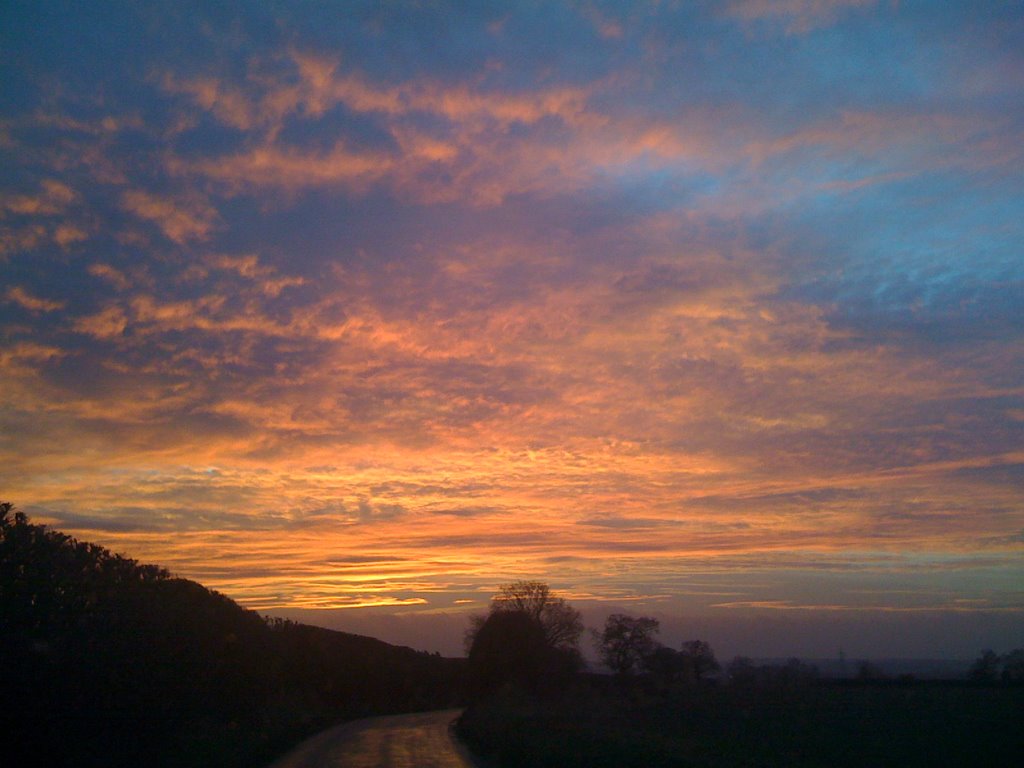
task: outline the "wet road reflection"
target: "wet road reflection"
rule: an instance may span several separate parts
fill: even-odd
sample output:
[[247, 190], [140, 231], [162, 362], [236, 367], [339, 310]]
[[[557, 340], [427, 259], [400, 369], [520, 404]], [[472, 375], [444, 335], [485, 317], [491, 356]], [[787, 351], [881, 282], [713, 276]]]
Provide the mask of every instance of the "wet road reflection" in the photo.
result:
[[364, 719], [338, 726], [313, 737], [273, 764], [270, 768], [474, 768], [474, 764], [466, 752], [450, 733], [449, 727], [461, 710], [438, 711]]

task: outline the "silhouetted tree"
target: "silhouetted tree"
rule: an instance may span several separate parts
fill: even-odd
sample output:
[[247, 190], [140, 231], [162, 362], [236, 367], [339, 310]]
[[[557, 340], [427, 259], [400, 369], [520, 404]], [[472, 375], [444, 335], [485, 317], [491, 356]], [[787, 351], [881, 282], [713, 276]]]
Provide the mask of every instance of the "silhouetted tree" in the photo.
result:
[[538, 623], [543, 632], [545, 641], [551, 648], [578, 649], [578, 642], [583, 630], [581, 614], [562, 598], [554, 595], [547, 584], [539, 581], [521, 581], [500, 586], [499, 592], [492, 600], [490, 609], [492, 613], [497, 612], [517, 611], [525, 614]]
[[546, 642], [541, 628], [537, 621], [521, 611], [501, 611], [490, 614], [477, 631], [468, 655], [470, 679], [473, 694], [477, 696], [492, 692], [508, 683], [513, 683], [525, 690], [534, 690], [542, 676], [545, 657], [550, 649]]
[[1011, 650], [1002, 660], [1003, 665], [1001, 676], [1002, 680], [1008, 682], [1024, 682], [1024, 648]]
[[857, 666], [856, 679], [862, 681], [876, 681], [886, 679], [886, 673], [876, 664], [867, 660], [860, 660]]
[[816, 681], [819, 673], [817, 667], [801, 661], [797, 658], [791, 658], [782, 666], [757, 665], [748, 657], [736, 656], [726, 669], [731, 684], [742, 687], [746, 686], [773, 687], [787, 689], [800, 688]]
[[762, 668], [755, 665], [751, 658], [744, 656], [736, 656], [728, 665], [726, 670], [729, 680], [732, 684], [743, 686], [756, 684], [760, 680]]
[[580, 614], [563, 599], [554, 595], [546, 584], [536, 581], [520, 581], [502, 586], [492, 601], [488, 616], [473, 617], [466, 636], [471, 690], [477, 696], [489, 693], [510, 682], [529, 692], [544, 693], [558, 686], [583, 665], [578, 645], [583, 626]]
[[659, 644], [654, 650], [643, 659], [643, 668], [650, 674], [654, 681], [665, 686], [669, 686], [680, 680], [684, 673], [682, 654], [674, 649]]
[[999, 677], [1000, 663], [1000, 657], [992, 649], [986, 649], [975, 661], [972, 665], [968, 673], [971, 680], [982, 682], [989, 682], [994, 681]]
[[782, 666], [773, 671], [773, 682], [789, 688], [801, 687], [814, 683], [818, 678], [819, 672], [817, 667], [802, 661], [796, 657], [792, 657]]
[[708, 674], [719, 670], [720, 666], [710, 645], [706, 641], [698, 640], [690, 640], [682, 643], [680, 654], [682, 665], [682, 674], [684, 679], [696, 681], [703, 679]]
[[633, 617], [623, 614], [612, 614], [607, 618], [603, 632], [595, 636], [595, 645], [601, 661], [620, 677], [627, 677], [636, 669], [642, 666], [645, 659], [655, 652], [658, 646], [652, 635], [659, 631], [659, 621], [649, 617]]

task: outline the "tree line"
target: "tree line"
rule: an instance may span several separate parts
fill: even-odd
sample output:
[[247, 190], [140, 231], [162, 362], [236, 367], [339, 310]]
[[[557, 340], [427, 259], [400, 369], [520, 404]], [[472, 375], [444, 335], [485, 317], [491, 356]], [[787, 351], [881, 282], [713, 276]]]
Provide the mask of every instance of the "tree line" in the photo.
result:
[[991, 649], [985, 649], [972, 665], [968, 674], [969, 678], [975, 682], [990, 683], [998, 680], [1008, 683], [1024, 683], [1024, 648], [1017, 648], [1001, 656]]
[[[541, 581], [517, 581], [500, 587], [487, 614], [472, 618], [466, 638], [471, 694], [483, 696], [510, 685], [532, 694], [545, 694], [561, 690], [584, 666], [580, 645], [584, 630], [581, 614]], [[608, 617], [602, 631], [590, 633], [599, 659], [622, 683], [641, 673], [665, 684], [697, 683], [721, 668], [710, 645], [705, 640], [687, 640], [677, 649], [664, 646], [653, 637], [660, 629], [658, 619], [616, 613]]]
[[[580, 646], [585, 633], [581, 614], [541, 581], [518, 581], [500, 586], [486, 615], [473, 616], [466, 637], [471, 693], [484, 696], [510, 684], [534, 695], [563, 690], [567, 681], [585, 667]], [[643, 675], [646, 682], [662, 686], [698, 684], [723, 671], [727, 680], [738, 686], [763, 685], [793, 686], [818, 680], [818, 668], [794, 658], [780, 665], [758, 664], [748, 657], [737, 656], [723, 670], [707, 640], [685, 640], [678, 649], [662, 645], [655, 637], [661, 628], [656, 618], [615, 613], [608, 616], [602, 629], [590, 633], [598, 659], [621, 684]], [[1003, 656], [986, 649], [972, 665], [967, 677], [974, 682], [1024, 682], [1024, 649], [1014, 649]], [[886, 679], [885, 673], [872, 662], [861, 661], [854, 679], [865, 683]]]
[[201, 585], [34, 523], [7, 503], [0, 503], [0, 697], [4, 762], [20, 766], [124, 766], [141, 764], [172, 767], [260, 765], [308, 734], [333, 723], [354, 717], [452, 706], [460, 703], [465, 662], [389, 645], [378, 640], [277, 619], [267, 620]]
[[589, 633], [599, 660], [612, 674], [585, 673], [580, 649], [585, 633], [580, 614], [541, 582], [522, 581], [501, 587], [487, 614], [474, 619], [467, 634], [471, 702], [457, 722], [457, 732], [477, 755], [496, 768], [591, 768], [602, 765], [624, 768], [738, 768], [755, 765], [795, 768], [859, 768], [864, 765], [921, 768], [936, 766], [995, 767], [1018, 764], [1024, 749], [1024, 687], [1014, 683], [1022, 651], [983, 653], [970, 672], [973, 681], [917, 681], [904, 677], [889, 680], [877, 666], [864, 661], [853, 679], [820, 679], [817, 668], [794, 657], [781, 664], [763, 664], [739, 655], [722, 669], [707, 641], [690, 639], [674, 649], [657, 642], [659, 623], [654, 617], [611, 614], [600, 630]]

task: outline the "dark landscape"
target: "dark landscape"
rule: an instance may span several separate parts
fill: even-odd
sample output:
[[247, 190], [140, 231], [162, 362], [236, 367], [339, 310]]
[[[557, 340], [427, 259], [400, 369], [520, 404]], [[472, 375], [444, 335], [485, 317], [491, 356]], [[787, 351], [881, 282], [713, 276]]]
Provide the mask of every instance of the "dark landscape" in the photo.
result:
[[6, 756], [23, 766], [252, 766], [266, 764], [313, 733], [340, 722], [368, 716], [469, 705], [457, 724], [460, 737], [486, 766], [694, 766], [1005, 766], [1024, 749], [1024, 650], [982, 654], [959, 681], [888, 676], [879, 665], [862, 660], [849, 678], [821, 677], [818, 668], [794, 658], [783, 663], [759, 663], [739, 656], [722, 670], [708, 644], [691, 640], [678, 652], [655, 642], [656, 621], [614, 614], [594, 643], [612, 674], [586, 672], [579, 644], [584, 630], [579, 613], [540, 581], [507, 584], [467, 634], [468, 659], [450, 659], [358, 636], [261, 616], [204, 587], [36, 524], [6, 503], [0, 505], [0, 609], [4, 642], [2, 677]]
[[927, 681], [776, 681], [747, 685], [731, 681], [657, 691], [642, 681], [623, 691], [602, 679], [584, 678], [564, 698], [539, 703], [508, 694], [470, 708], [462, 719], [459, 732], [470, 746], [498, 766], [653, 766], [707, 768], [743, 766], [849, 766], [921, 766], [1011, 766], [1019, 759], [1024, 742], [1019, 725], [1024, 714], [1024, 691], [1021, 686]]
[[253, 766], [264, 764], [307, 736], [337, 722], [366, 716], [451, 707], [463, 701], [462, 678], [465, 662], [387, 644], [374, 639], [280, 620], [267, 620], [193, 581], [175, 578], [157, 566], [145, 565], [32, 523], [5, 503], [0, 506], [0, 637], [4, 638], [1, 678], [4, 764], [14, 766]]
[[1024, 756], [1024, 1], [992, 0], [0, 0], [0, 768], [1018, 768]]

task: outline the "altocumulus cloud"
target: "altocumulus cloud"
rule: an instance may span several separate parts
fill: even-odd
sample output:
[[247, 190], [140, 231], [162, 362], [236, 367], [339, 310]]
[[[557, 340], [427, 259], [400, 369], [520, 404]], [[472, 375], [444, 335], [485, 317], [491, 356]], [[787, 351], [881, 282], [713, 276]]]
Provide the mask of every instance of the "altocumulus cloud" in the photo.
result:
[[[930, 7], [852, 0], [817, 2], [738, 0], [713, 7], [558, 3], [542, 8], [346, 5], [233, 6], [228, 14], [111, 2], [55, 14], [23, 5], [2, 10], [0, 54], [9, 77], [0, 109], [0, 414], [2, 482], [11, 499], [41, 518], [198, 578], [262, 609], [346, 607], [441, 612], [509, 578], [544, 576], [582, 600], [714, 613], [932, 610], [1013, 612], [1019, 604], [1021, 497], [1024, 425], [1021, 235], [1024, 110], [1024, 21], [1009, 6], [978, 14], [969, 2]], [[909, 582], [866, 603], [851, 591], [872, 574]]]

